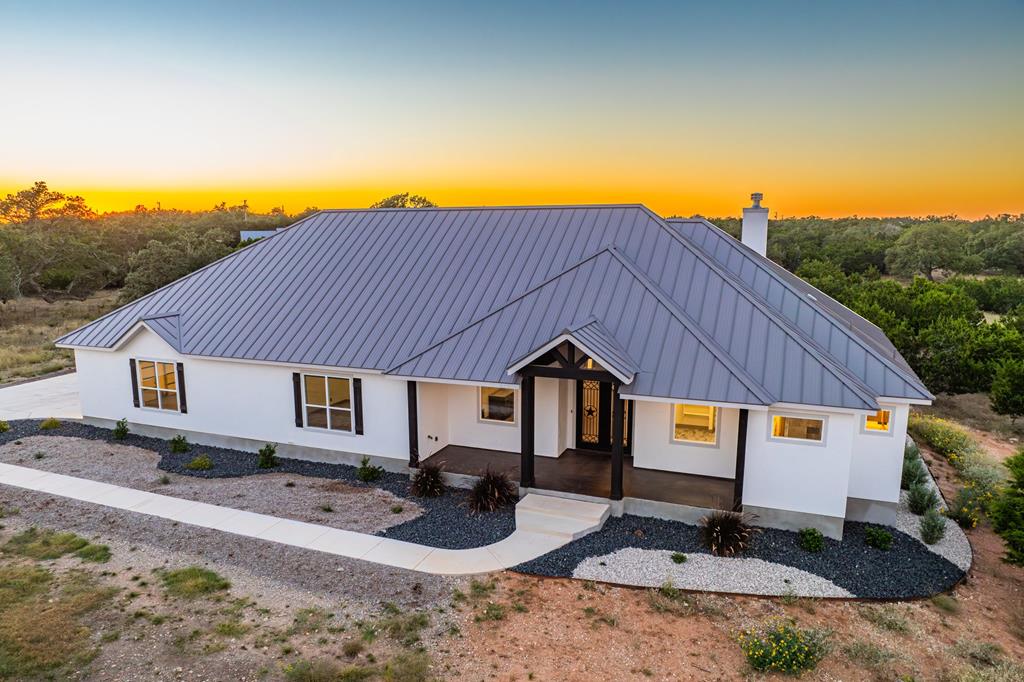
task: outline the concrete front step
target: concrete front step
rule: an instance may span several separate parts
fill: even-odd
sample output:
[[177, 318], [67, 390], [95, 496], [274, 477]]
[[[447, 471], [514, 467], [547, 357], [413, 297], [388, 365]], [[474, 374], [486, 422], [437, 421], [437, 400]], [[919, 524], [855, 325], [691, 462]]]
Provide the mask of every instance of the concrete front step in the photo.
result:
[[517, 531], [550, 535], [574, 540], [600, 529], [604, 524], [610, 513], [610, 505], [547, 496], [530, 493], [516, 505], [516, 525]]

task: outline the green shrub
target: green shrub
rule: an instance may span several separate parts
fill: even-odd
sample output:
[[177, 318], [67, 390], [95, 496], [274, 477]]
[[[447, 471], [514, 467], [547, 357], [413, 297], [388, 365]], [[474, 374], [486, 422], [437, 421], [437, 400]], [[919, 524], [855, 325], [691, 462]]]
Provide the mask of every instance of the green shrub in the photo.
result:
[[865, 529], [865, 543], [869, 546], [880, 550], [887, 551], [891, 548], [893, 540], [892, 534], [888, 531], [882, 528], [875, 526], [867, 526]]
[[907, 498], [908, 509], [914, 514], [919, 516], [932, 509], [936, 508], [940, 501], [938, 493], [928, 484], [921, 483], [910, 486]]
[[795, 675], [814, 669], [828, 651], [827, 632], [801, 629], [786, 622], [743, 631], [738, 638], [741, 647], [751, 667], [758, 672], [774, 672]]
[[106, 563], [111, 557], [111, 553], [108, 545], [88, 544], [75, 552], [76, 556], [84, 561], [99, 563]]
[[685, 553], [679, 552], [673, 552], [671, 556], [672, 561], [677, 564], [681, 564], [686, 562], [688, 557]]
[[980, 520], [983, 509], [983, 496], [971, 484], [967, 484], [958, 491], [946, 512], [947, 516], [952, 519], [961, 527], [965, 529], [971, 529], [976, 528]]
[[702, 542], [711, 553], [720, 556], [733, 556], [748, 549], [754, 535], [760, 531], [751, 525], [752, 516], [744, 513], [720, 510], [716, 510], [701, 518], [699, 525]]
[[185, 468], [190, 470], [203, 471], [213, 469], [214, 464], [210, 457], [206, 454], [200, 454], [193, 458], [190, 462], [185, 465]]
[[371, 482], [380, 479], [384, 473], [384, 469], [379, 466], [371, 465], [369, 457], [364, 456], [359, 466], [356, 471], [356, 475], [359, 480], [363, 482]]
[[116, 422], [115, 426], [112, 431], [113, 438], [117, 440], [124, 440], [129, 433], [128, 422], [126, 418], [122, 418]]
[[53, 417], [48, 418], [43, 420], [39, 425], [39, 430], [53, 430], [61, 427], [61, 422], [57, 419]]
[[916, 443], [912, 440], [910, 440], [905, 444], [904, 451], [904, 461], [909, 460], [920, 459], [920, 450]]
[[184, 435], [178, 434], [169, 441], [169, 446], [172, 453], [184, 453], [190, 451], [191, 447], [187, 439]]
[[194, 566], [165, 572], [161, 577], [166, 591], [173, 596], [192, 598], [229, 589], [231, 583], [213, 571], [199, 567]]
[[929, 478], [922, 460], [918, 458], [916, 459], [905, 459], [903, 463], [901, 482], [901, 489], [908, 490], [911, 486], [924, 483]]
[[823, 534], [817, 528], [804, 528], [799, 531], [799, 544], [801, 548], [808, 552], [816, 553], [824, 550], [825, 543]]
[[413, 474], [411, 489], [414, 495], [421, 497], [437, 497], [443, 495], [445, 491], [445, 486], [442, 473], [442, 465], [428, 462], [420, 465], [416, 472]]
[[991, 504], [989, 514], [995, 530], [1002, 538], [1006, 546], [1005, 560], [1015, 565], [1024, 565], [1024, 449], [1020, 449], [1016, 454], [1005, 460], [1005, 464], [1010, 473], [1010, 479], [1007, 485]]
[[268, 443], [258, 451], [258, 468], [272, 468], [277, 466], [279, 462], [276, 456], [276, 445]]
[[0, 420], [0, 433], [5, 433], [9, 431], [10, 429], [10, 425], [8, 422], [4, 420]]
[[491, 512], [517, 501], [518, 497], [516, 486], [504, 472], [494, 472], [489, 469], [476, 482], [470, 492], [469, 501], [471, 509], [475, 512]]
[[945, 531], [946, 519], [937, 509], [930, 509], [921, 516], [919, 528], [922, 539], [927, 545], [932, 545], [940, 541], [944, 537]]
[[963, 460], [979, 452], [980, 448], [971, 436], [965, 431], [949, 421], [935, 417], [912, 413], [907, 427], [914, 435], [920, 438], [931, 447], [934, 451], [947, 459], [959, 469]]

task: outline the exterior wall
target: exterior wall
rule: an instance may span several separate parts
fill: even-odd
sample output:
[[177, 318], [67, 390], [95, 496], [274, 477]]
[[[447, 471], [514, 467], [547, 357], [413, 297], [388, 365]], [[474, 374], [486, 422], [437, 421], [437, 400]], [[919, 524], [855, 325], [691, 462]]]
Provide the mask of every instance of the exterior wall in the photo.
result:
[[744, 507], [761, 508], [843, 519], [845, 514], [849, 485], [852, 447], [858, 416], [852, 414], [779, 410], [783, 414], [827, 419], [823, 443], [805, 443], [770, 439], [770, 415], [777, 412], [750, 410], [749, 414], [743, 497]]
[[425, 459], [449, 444], [448, 403], [448, 385], [430, 382], [417, 382], [418, 393], [417, 398], [420, 460]]
[[[112, 352], [75, 350], [83, 415], [88, 418], [116, 420], [125, 417], [132, 423], [185, 431], [243, 438], [258, 442], [268, 442], [407, 460], [409, 443], [406, 382], [374, 375], [356, 375], [362, 379], [364, 436], [295, 427], [292, 375], [294, 368], [261, 364], [197, 359], [179, 355], [155, 334], [142, 329], [121, 349]], [[131, 357], [183, 362], [188, 413], [184, 414], [133, 407], [131, 379], [128, 361]]]
[[702, 445], [676, 442], [672, 439], [673, 423], [673, 404], [639, 400], [634, 402], [633, 441], [632, 450], [634, 467], [687, 473], [733, 479], [735, 472], [739, 410], [731, 408], [719, 408], [718, 441], [716, 445]]
[[[477, 386], [446, 384], [447, 399], [448, 436], [450, 444], [520, 453], [521, 447], [521, 393], [517, 389], [515, 397], [516, 424], [505, 424], [485, 421], [479, 418], [479, 391]], [[535, 387], [535, 453], [540, 456], [556, 457], [560, 454], [559, 441], [563, 437], [559, 416], [563, 409], [559, 388], [559, 380], [538, 377]], [[421, 382], [421, 386], [427, 386], [429, 382]]]
[[889, 433], [885, 434], [866, 432], [863, 427], [865, 417], [858, 414], [854, 431], [848, 497], [861, 499], [895, 503], [899, 501], [903, 456], [909, 411], [908, 405], [881, 404], [881, 408], [891, 410], [892, 425]]

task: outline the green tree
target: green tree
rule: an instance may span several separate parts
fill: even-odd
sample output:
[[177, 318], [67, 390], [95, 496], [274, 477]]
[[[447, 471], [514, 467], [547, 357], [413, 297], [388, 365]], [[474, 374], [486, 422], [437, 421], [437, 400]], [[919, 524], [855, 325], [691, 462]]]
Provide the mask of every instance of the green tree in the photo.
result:
[[58, 218], [77, 218], [82, 219], [95, 217], [95, 213], [86, 205], [83, 197], [67, 195], [49, 189], [46, 182], [38, 181], [32, 187], [7, 196], [0, 203], [0, 222], [19, 224]]
[[1007, 485], [989, 507], [989, 515], [996, 531], [1003, 539], [1006, 545], [1005, 561], [1024, 566], [1024, 448], [1005, 460], [1004, 464], [1011, 474]]
[[5, 303], [9, 300], [18, 298], [20, 292], [21, 278], [20, 271], [15, 261], [7, 251], [0, 251], [0, 303]]
[[227, 232], [219, 231], [202, 232], [193, 229], [180, 232], [168, 242], [154, 240], [130, 258], [130, 267], [121, 296], [124, 302], [128, 302], [153, 291], [229, 254], [232, 248], [227, 244], [233, 240]]
[[415, 195], [407, 192], [389, 196], [371, 205], [370, 209], [387, 208], [429, 208], [436, 207], [436, 204], [421, 195]]
[[891, 273], [905, 275], [922, 274], [929, 280], [933, 280], [935, 271], [941, 269], [963, 272], [972, 272], [980, 266], [979, 258], [969, 256], [965, 250], [968, 234], [962, 227], [944, 222], [932, 222], [917, 225], [906, 230], [886, 252], [886, 266]]
[[1015, 423], [1016, 419], [1024, 415], [1024, 359], [1009, 358], [1000, 363], [996, 368], [989, 396], [992, 409], [998, 414], [1010, 416], [1011, 422]]

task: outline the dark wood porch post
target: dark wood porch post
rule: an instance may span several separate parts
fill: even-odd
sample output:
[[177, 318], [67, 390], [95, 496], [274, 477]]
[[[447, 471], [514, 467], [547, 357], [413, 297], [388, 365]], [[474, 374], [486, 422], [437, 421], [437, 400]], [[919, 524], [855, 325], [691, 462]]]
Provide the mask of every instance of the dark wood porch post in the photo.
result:
[[534, 487], [535, 483], [534, 468], [535, 446], [535, 426], [534, 422], [535, 402], [535, 377], [531, 375], [523, 375], [521, 385], [521, 476], [520, 485], [524, 488]]
[[413, 381], [407, 381], [408, 407], [409, 435], [409, 467], [418, 468], [419, 464], [418, 431], [418, 413], [417, 390], [417, 382]]
[[747, 439], [748, 409], [742, 407], [739, 414], [739, 421], [736, 454], [733, 509], [736, 511], [742, 511], [742, 502], [743, 484], [745, 465], [745, 455]]
[[618, 395], [618, 383], [612, 383], [612, 439], [611, 462], [611, 490], [610, 499], [620, 501], [623, 497], [623, 464], [624, 450], [623, 446], [624, 426], [624, 402]]

